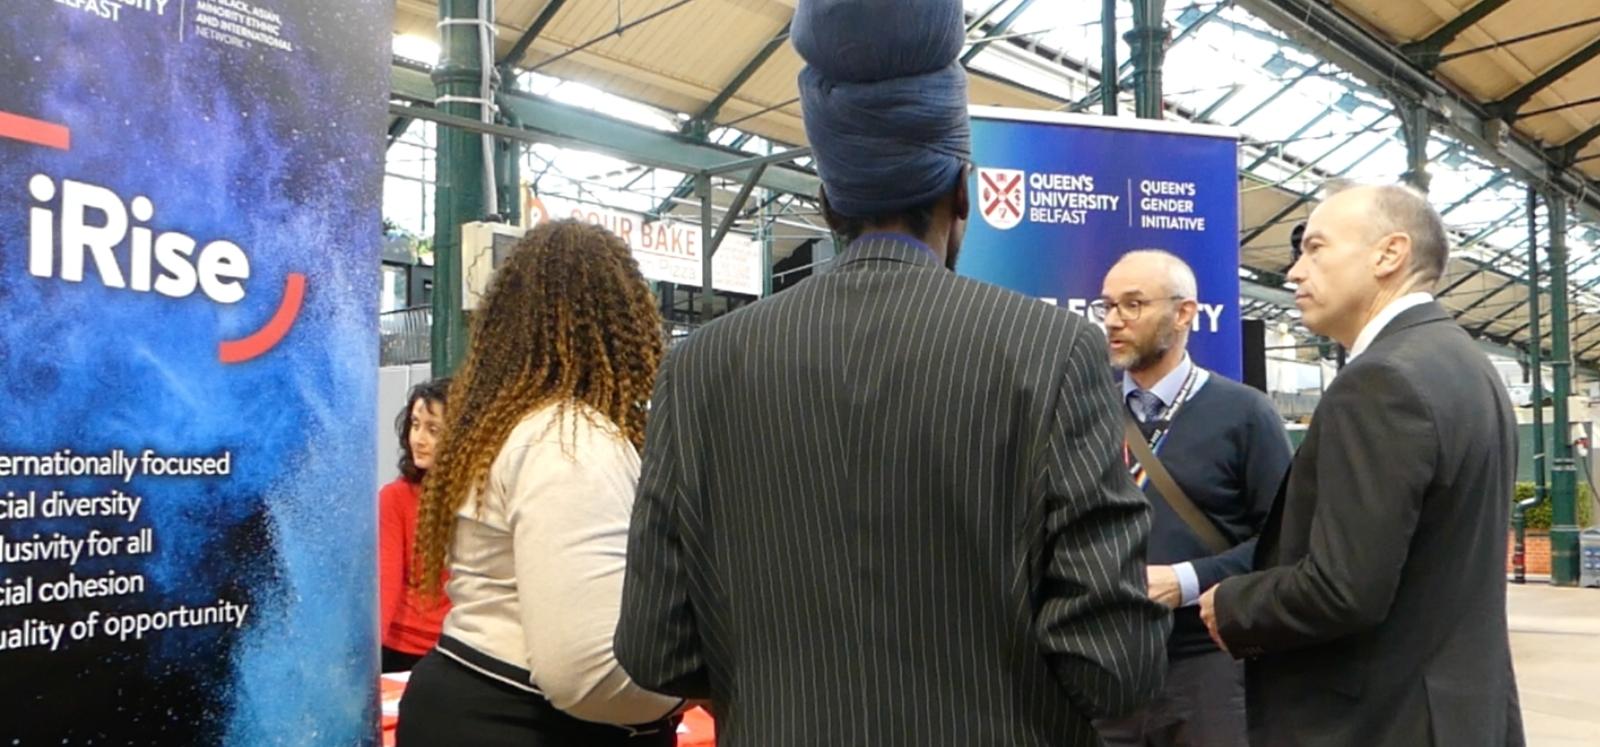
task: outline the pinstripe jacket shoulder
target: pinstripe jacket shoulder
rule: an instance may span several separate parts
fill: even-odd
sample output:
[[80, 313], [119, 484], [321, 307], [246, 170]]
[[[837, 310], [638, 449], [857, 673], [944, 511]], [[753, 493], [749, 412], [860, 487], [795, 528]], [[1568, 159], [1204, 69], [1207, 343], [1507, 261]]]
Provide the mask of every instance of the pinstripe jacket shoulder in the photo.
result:
[[1062, 309], [947, 272], [924, 247], [890, 237], [859, 240], [827, 273], [706, 327], [673, 351], [658, 378], [631, 532], [616, 655], [637, 683], [664, 693], [717, 701], [720, 745], [1095, 745], [1090, 719], [1131, 711], [1159, 689], [1170, 618], [1145, 595], [1144, 556], [1151, 509], [1129, 479], [1121, 459], [1121, 416], [1099, 331]]

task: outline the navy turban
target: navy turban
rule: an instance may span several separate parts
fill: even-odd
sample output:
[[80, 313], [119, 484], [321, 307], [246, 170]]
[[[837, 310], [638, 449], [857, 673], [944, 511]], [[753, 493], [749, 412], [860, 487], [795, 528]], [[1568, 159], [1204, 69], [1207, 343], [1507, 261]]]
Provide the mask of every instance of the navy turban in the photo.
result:
[[965, 71], [957, 59], [966, 40], [961, 0], [800, 0], [792, 25], [791, 42], [807, 64], [798, 80], [806, 131], [832, 209], [843, 215], [860, 218], [892, 214], [929, 202], [951, 190], [970, 155], [970, 129]]

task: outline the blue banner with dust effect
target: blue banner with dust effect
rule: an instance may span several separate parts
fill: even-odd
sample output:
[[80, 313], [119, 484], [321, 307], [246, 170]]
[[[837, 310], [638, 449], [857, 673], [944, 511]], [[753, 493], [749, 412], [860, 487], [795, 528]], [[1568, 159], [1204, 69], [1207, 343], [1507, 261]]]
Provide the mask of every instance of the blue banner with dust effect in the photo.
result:
[[393, 3], [387, 0], [6, 0], [0, 23], [0, 347], [0, 673], [5, 743], [154, 745], [371, 744], [377, 741], [376, 530], [373, 462], [381, 172]]

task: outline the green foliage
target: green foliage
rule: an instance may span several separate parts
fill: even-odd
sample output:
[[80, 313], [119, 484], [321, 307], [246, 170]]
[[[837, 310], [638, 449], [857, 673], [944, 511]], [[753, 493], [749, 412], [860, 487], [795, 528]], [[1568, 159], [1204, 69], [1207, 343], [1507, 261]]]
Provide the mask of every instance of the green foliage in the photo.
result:
[[[1545, 501], [1527, 510], [1525, 514], [1527, 531], [1548, 531], [1552, 523], [1552, 510], [1547, 487], [1547, 497]], [[1579, 480], [1577, 485], [1578, 523], [1579, 527], [1589, 527], [1594, 525], [1594, 499], [1589, 485]], [[1534, 497], [1534, 487], [1532, 482], [1518, 482], [1515, 487], [1513, 503]]]

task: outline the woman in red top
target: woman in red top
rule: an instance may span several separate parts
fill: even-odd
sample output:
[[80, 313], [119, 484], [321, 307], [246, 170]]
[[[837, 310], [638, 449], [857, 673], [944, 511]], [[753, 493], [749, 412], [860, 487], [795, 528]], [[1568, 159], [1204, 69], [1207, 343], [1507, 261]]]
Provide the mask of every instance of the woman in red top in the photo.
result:
[[409, 671], [437, 642], [449, 605], [443, 589], [431, 600], [410, 589], [414, 540], [423, 478], [433, 465], [436, 447], [444, 424], [444, 404], [449, 384], [448, 378], [421, 383], [412, 389], [406, 406], [397, 419], [396, 426], [401, 448], [399, 467], [401, 476], [382, 488], [380, 495], [380, 596], [382, 672]]

